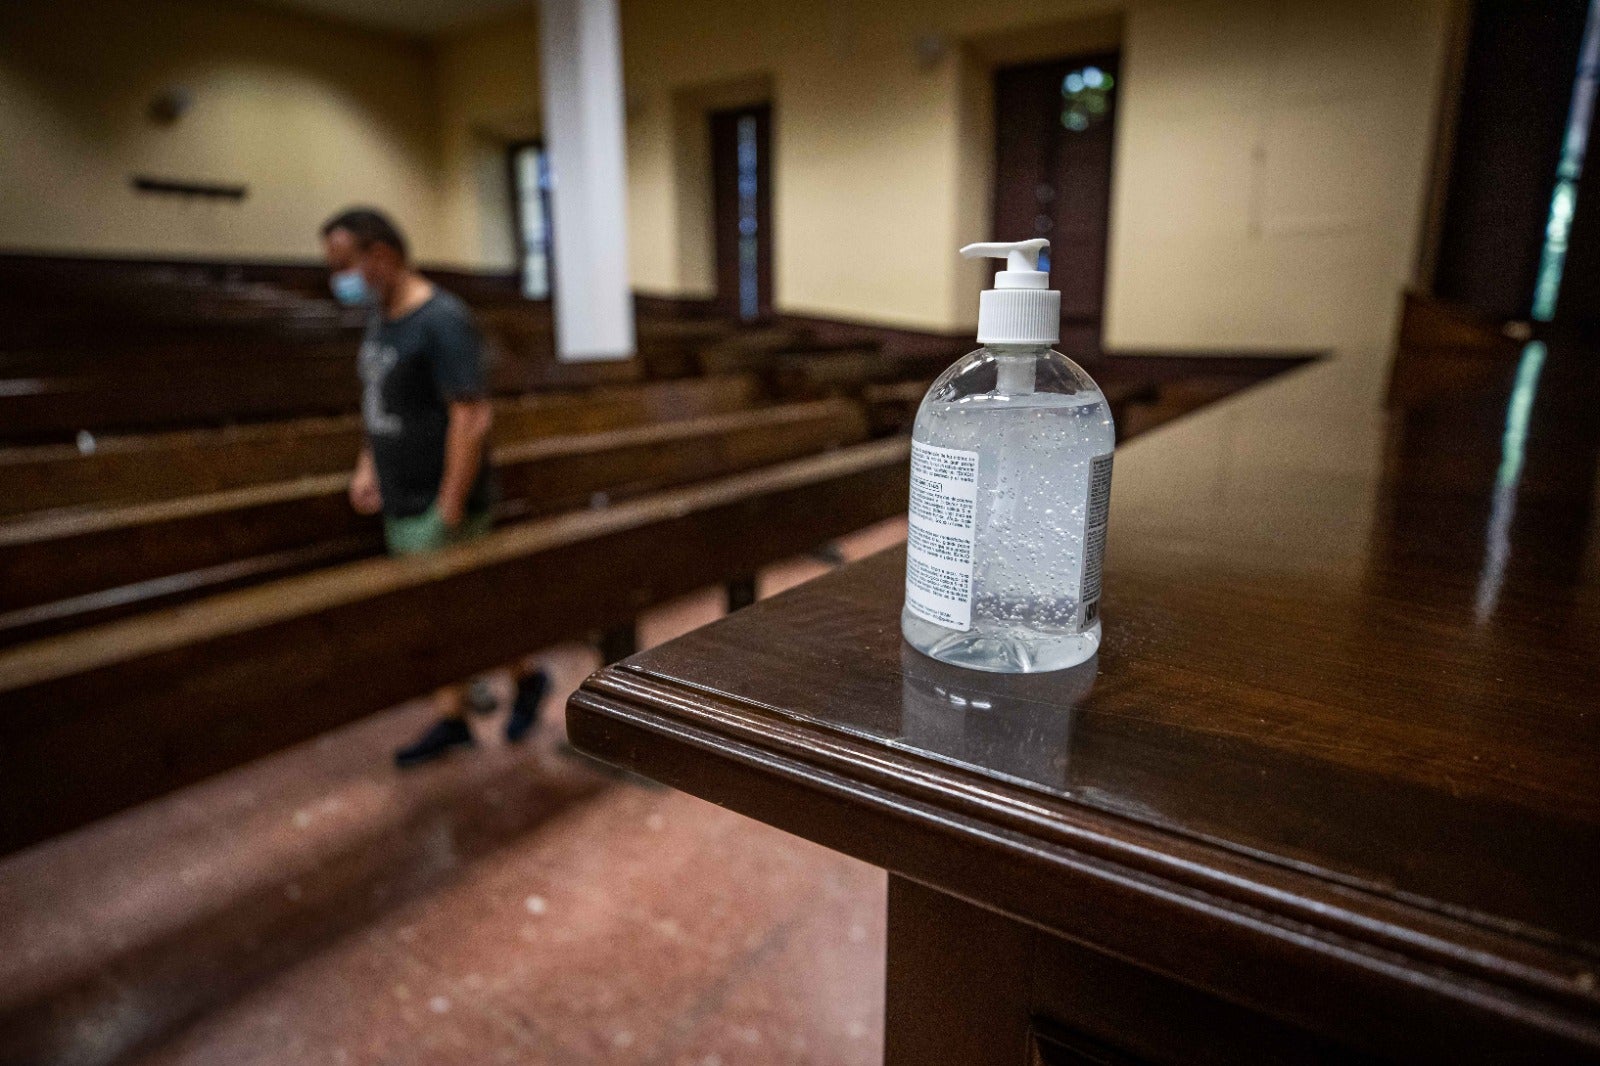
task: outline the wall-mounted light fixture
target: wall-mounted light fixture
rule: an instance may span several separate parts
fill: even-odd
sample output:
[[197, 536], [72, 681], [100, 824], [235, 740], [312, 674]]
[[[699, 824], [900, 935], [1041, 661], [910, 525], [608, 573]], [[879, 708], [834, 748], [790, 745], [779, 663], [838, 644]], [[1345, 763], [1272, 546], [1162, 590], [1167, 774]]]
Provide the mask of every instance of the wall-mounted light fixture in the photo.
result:
[[193, 96], [189, 89], [182, 86], [170, 86], [161, 90], [152, 97], [148, 105], [147, 113], [152, 122], [161, 125], [171, 125], [186, 115], [193, 105]]
[[248, 196], [248, 186], [244, 184], [232, 184], [171, 179], [140, 175], [131, 178], [131, 186], [138, 192], [192, 198], [215, 200], [242, 201]]

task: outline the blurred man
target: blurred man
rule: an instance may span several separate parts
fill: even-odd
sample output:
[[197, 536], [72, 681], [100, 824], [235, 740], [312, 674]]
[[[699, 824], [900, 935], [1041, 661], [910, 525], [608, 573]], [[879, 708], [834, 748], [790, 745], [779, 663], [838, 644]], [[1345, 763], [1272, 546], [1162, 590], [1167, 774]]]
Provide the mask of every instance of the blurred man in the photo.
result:
[[[481, 341], [469, 309], [460, 299], [438, 288], [410, 266], [405, 238], [387, 217], [374, 209], [350, 208], [327, 221], [321, 231], [333, 292], [342, 304], [370, 309], [359, 358], [365, 441], [350, 484], [350, 501], [359, 514], [383, 514], [385, 540], [391, 555], [406, 555], [433, 551], [481, 536], [491, 528], [494, 485], [487, 454], [491, 414]], [[416, 741], [395, 753], [400, 767], [416, 765], [472, 743], [460, 686], [436, 691], [439, 720]], [[520, 741], [534, 724], [547, 679], [538, 672], [521, 682], [506, 728], [507, 740]]]

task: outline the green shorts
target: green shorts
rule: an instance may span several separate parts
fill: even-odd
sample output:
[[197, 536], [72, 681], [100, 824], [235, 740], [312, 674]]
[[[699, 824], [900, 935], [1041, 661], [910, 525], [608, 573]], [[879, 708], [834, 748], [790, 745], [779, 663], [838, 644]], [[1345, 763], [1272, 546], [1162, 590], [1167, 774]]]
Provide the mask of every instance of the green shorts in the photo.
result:
[[385, 541], [390, 555], [399, 556], [422, 554], [474, 540], [488, 533], [492, 526], [492, 515], [487, 512], [468, 513], [454, 530], [447, 528], [440, 517], [436, 506], [430, 506], [426, 511], [418, 515], [406, 517], [385, 516], [383, 521]]

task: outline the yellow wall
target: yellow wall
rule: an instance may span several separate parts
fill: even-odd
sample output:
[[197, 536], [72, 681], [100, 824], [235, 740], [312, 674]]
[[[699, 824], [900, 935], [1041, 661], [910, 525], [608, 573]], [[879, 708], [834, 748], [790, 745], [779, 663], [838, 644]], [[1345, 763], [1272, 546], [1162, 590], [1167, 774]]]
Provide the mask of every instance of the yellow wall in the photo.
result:
[[[645, 293], [707, 295], [712, 285], [705, 112], [765, 97], [773, 104], [775, 297], [780, 310], [941, 329], [970, 328], [982, 271], [955, 258], [959, 244], [988, 236], [994, 66], [1122, 45], [1106, 335], [1119, 348], [1335, 347], [1381, 369], [1397, 292], [1412, 270], [1450, 0], [1019, 0], [1003, 5], [951, 0], [793, 3], [789, 0], [623, 0], [632, 284]], [[499, 270], [514, 266], [505, 146], [539, 133], [537, 25], [530, 11], [422, 44], [215, 1], [11, 0], [0, 13], [0, 246], [138, 254], [308, 256], [316, 222], [346, 201], [372, 201], [393, 209], [413, 233], [423, 260]], [[133, 195], [126, 181], [135, 172], [251, 183], [244, 205], [201, 205]], [[194, 113], [168, 129], [144, 117], [146, 100], [170, 83], [195, 91]]]
[[479, 27], [469, 34], [441, 40], [437, 52], [438, 84], [444, 167], [441, 177], [441, 256], [462, 267], [509, 270], [516, 265], [507, 145], [539, 135], [539, 42], [533, 18], [519, 17]]
[[[172, 0], [8, 0], [0, 6], [0, 249], [187, 257], [309, 258], [317, 253], [316, 225], [333, 211], [354, 201], [385, 206], [401, 221], [424, 258], [439, 250], [439, 143], [433, 68], [428, 50], [420, 44], [248, 6]], [[135, 174], [250, 185], [249, 197], [239, 204], [190, 202], [132, 192], [128, 180]], [[153, 123], [145, 111], [153, 95], [173, 84], [191, 89], [195, 105], [187, 116], [170, 126]]]
[[[933, 328], [964, 328], [974, 323], [979, 272], [962, 265], [953, 253], [964, 242], [989, 236], [990, 87], [994, 66], [1122, 43], [1106, 338], [1119, 347], [1248, 348], [1328, 345], [1380, 366], [1398, 290], [1412, 270], [1446, 28], [1447, 0], [1132, 0], [1028, 0], [1002, 5], [936, 0], [795, 4], [782, 0], [623, 0], [624, 60], [627, 85], [632, 281], [643, 292], [705, 294], [710, 284], [703, 153], [688, 138], [720, 96], [765, 84], [773, 106], [776, 299], [779, 309]], [[535, 28], [527, 17], [454, 38], [441, 83], [446, 99], [472, 97], [446, 125], [536, 111]], [[505, 250], [471, 242], [470, 206], [458, 205], [446, 220], [469, 238], [455, 250], [466, 261], [509, 264]], [[943, 55], [929, 64], [914, 46], [923, 34], [943, 42]]]
[[1368, 399], [1378, 395], [1400, 290], [1414, 268], [1447, 32], [1447, 4], [1423, 0], [1296, 0], [1266, 5], [1227, 0], [1155, 0], [1131, 5], [1127, 20], [1111, 256], [1108, 341], [1114, 345], [1331, 346], [1375, 371], [1363, 380]]

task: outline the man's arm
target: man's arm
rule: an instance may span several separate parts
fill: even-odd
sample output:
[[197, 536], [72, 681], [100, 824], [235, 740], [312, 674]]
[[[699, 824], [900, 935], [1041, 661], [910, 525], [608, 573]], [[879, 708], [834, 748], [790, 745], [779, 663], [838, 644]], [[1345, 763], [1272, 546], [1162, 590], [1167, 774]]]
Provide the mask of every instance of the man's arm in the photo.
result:
[[435, 505], [442, 520], [447, 527], [454, 528], [463, 520], [467, 498], [476, 479], [482, 462], [484, 446], [492, 421], [492, 404], [486, 399], [451, 401], [448, 406], [448, 425], [446, 438], [444, 470]]
[[349, 487], [349, 499], [354, 510], [359, 514], [368, 515], [376, 513], [382, 509], [382, 497], [371, 447], [363, 444]]
[[469, 314], [452, 299], [445, 304], [446, 314], [434, 320], [429, 354], [436, 386], [447, 404], [448, 422], [445, 445], [444, 469], [434, 506], [447, 528], [456, 528], [464, 517], [466, 500], [479, 473], [492, 417], [481, 339]]

